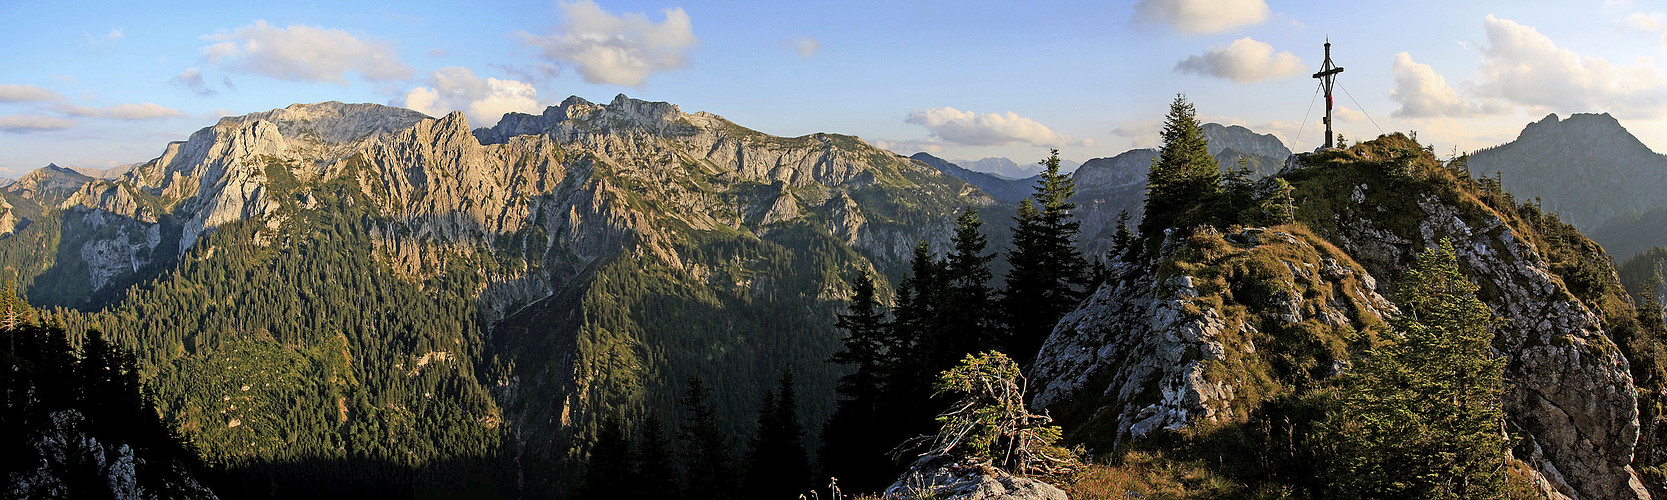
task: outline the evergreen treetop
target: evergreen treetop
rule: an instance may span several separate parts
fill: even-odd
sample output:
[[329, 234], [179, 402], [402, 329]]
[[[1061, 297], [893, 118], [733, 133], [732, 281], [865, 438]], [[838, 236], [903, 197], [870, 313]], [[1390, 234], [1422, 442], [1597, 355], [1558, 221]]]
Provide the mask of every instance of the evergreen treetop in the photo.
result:
[[1008, 329], [1005, 349], [1023, 363], [1032, 359], [1059, 318], [1078, 305], [1088, 287], [1087, 262], [1075, 246], [1075, 238], [1080, 230], [1080, 222], [1070, 213], [1076, 206], [1067, 201], [1075, 192], [1075, 180], [1059, 171], [1058, 150], [1040, 163], [1045, 167], [1035, 187], [1034, 204], [1027, 200], [1021, 202], [1016, 219], [1012, 247], [1008, 255], [1010, 269], [1005, 276], [1007, 285], [1001, 296], [1001, 306]]
[[1194, 105], [1187, 101], [1184, 94], [1178, 94], [1171, 105], [1160, 135], [1162, 145], [1149, 170], [1144, 217], [1139, 228], [1142, 235], [1153, 237], [1161, 236], [1165, 228], [1190, 226], [1201, 221], [1206, 214], [1188, 214], [1196, 207], [1210, 205], [1218, 191], [1222, 174], [1218, 161], [1208, 152], [1208, 141], [1197, 120]]

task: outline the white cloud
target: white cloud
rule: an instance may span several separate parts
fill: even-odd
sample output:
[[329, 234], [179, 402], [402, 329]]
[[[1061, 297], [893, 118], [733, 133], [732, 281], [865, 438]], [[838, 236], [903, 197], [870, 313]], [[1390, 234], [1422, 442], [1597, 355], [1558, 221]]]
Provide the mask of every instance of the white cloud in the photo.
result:
[[926, 140], [907, 140], [901, 141], [875, 140], [872, 144], [878, 148], [890, 151], [905, 156], [909, 156], [919, 152], [940, 153], [945, 150], [944, 144], [938, 141]]
[[542, 111], [537, 99], [537, 91], [532, 85], [514, 80], [492, 78], [480, 79], [467, 67], [446, 67], [432, 74], [429, 80], [430, 87], [421, 87], [408, 91], [403, 99], [403, 106], [434, 116], [442, 116], [453, 110], [462, 110], [470, 122], [479, 126], [491, 126], [497, 123], [506, 112], [536, 113]]
[[83, 32], [88, 40], [89, 44], [99, 46], [109, 44], [124, 38], [125, 36], [121, 28], [115, 28], [102, 36], [95, 36], [89, 33]]
[[906, 119], [906, 123], [917, 124], [926, 127], [932, 136], [949, 142], [966, 145], [1003, 145], [1019, 143], [1027, 143], [1040, 146], [1055, 146], [1075, 144], [1070, 137], [1053, 131], [1035, 120], [1019, 116], [1012, 112], [980, 114], [968, 111], [961, 111], [951, 107], [937, 107], [924, 110], [913, 110]]
[[1647, 63], [1628, 66], [1619, 66], [1605, 59], [1581, 55], [1569, 50], [1559, 48], [1547, 37], [1531, 27], [1489, 15], [1484, 23], [1489, 45], [1481, 48], [1483, 60], [1475, 90], [1480, 96], [1504, 99], [1537, 111], [1570, 112], [1608, 111], [1623, 117], [1650, 118], [1661, 116], [1667, 108], [1667, 80], [1660, 71]]
[[70, 116], [130, 120], [143, 120], [182, 116], [182, 111], [152, 103], [143, 103], [141, 104], [119, 104], [101, 108], [71, 105], [58, 106], [57, 110]]
[[1501, 113], [1507, 111], [1497, 103], [1491, 102], [1484, 104], [1475, 103], [1460, 96], [1458, 92], [1447, 84], [1445, 78], [1428, 65], [1414, 61], [1408, 52], [1397, 53], [1392, 68], [1394, 83], [1390, 98], [1400, 105], [1390, 116], [1409, 118], [1454, 117]]
[[1647, 14], [1643, 13], [1634, 13], [1622, 19], [1618, 22], [1626, 29], [1652, 33], [1662, 31], [1664, 27], [1664, 21], [1667, 21], [1667, 16], [1660, 12], [1652, 12]]
[[1271, 11], [1264, 0], [1143, 0], [1134, 6], [1137, 21], [1166, 24], [1185, 34], [1203, 34], [1223, 32], [1234, 28], [1261, 23], [1269, 17]]
[[257, 20], [254, 24], [202, 37], [206, 40], [219, 42], [202, 48], [201, 52], [209, 62], [240, 70], [286, 80], [344, 82], [343, 74], [352, 71], [369, 80], [396, 80], [408, 78], [413, 74], [411, 68], [401, 61], [391, 43], [370, 39], [362, 39], [342, 30], [299, 25], [280, 28], [268, 25], [264, 20]]
[[0, 84], [0, 103], [13, 102], [37, 102], [62, 100], [64, 96], [54, 91], [33, 85], [24, 84], [18, 85], [12, 85]]
[[209, 87], [204, 80], [200, 71], [198, 68], [188, 68], [180, 74], [170, 79], [169, 83], [185, 88], [200, 96], [209, 96], [216, 95], [217, 91]]
[[75, 121], [56, 117], [36, 115], [8, 115], [0, 117], [0, 132], [13, 133], [27, 133], [65, 129], [75, 126]]
[[685, 65], [687, 54], [700, 40], [693, 34], [691, 19], [681, 7], [662, 10], [663, 20], [655, 23], [642, 13], [627, 13], [621, 16], [607, 12], [590, 0], [559, 4], [566, 22], [552, 34], [543, 36], [522, 32], [518, 34], [524, 44], [539, 49], [543, 57], [553, 62], [573, 64], [588, 83], [639, 86], [654, 72], [678, 69]]
[[1276, 53], [1270, 44], [1246, 37], [1239, 39], [1224, 47], [1212, 47], [1203, 54], [1188, 57], [1175, 65], [1176, 71], [1210, 77], [1227, 78], [1239, 83], [1250, 83], [1296, 76], [1306, 72], [1302, 60], [1288, 51]]
[[808, 58], [814, 55], [820, 50], [821, 46], [820, 42], [814, 38], [809, 36], [805, 36], [796, 39], [786, 40], [781, 43], [785, 46], [791, 46], [801, 58]]
[[1334, 115], [1339, 121], [1353, 123], [1362, 123], [1370, 121], [1368, 116], [1362, 111], [1340, 105], [1334, 106]]

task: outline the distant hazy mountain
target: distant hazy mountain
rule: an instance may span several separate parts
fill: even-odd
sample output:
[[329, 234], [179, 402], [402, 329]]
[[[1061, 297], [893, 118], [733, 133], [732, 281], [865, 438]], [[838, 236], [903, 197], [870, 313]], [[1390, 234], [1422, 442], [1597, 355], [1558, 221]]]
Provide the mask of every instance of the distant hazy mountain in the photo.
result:
[[[1017, 180], [1031, 177], [1040, 173], [1043, 169], [1038, 162], [1040, 158], [1034, 161], [1018, 162], [1008, 158], [996, 157], [989, 157], [977, 160], [948, 160], [961, 167], [969, 170], [991, 174], [1009, 180]], [[1061, 170], [1067, 172], [1073, 171], [1083, 163], [1065, 159], [1061, 159]]]
[[[1583, 230], [1590, 231], [1617, 217], [1643, 213], [1653, 208], [1667, 205], [1667, 158], [1651, 150], [1607, 114], [1575, 114], [1562, 121], [1553, 113], [1539, 121], [1527, 125], [1515, 141], [1474, 153], [1469, 160], [1470, 171], [1477, 177], [1501, 175], [1505, 188], [1521, 200], [1540, 197], [1544, 207]], [[1599, 243], [1610, 243], [1599, 237]]]
[[1206, 123], [1200, 127], [1209, 140], [1208, 149], [1212, 155], [1220, 156], [1224, 150], [1232, 149], [1245, 154], [1277, 159], [1283, 162], [1292, 152], [1277, 138], [1270, 134], [1259, 134], [1245, 127], [1237, 125], [1226, 126], [1215, 123]]
[[[910, 158], [920, 161], [944, 173], [960, 179], [979, 188], [1000, 202], [1015, 203], [1030, 195], [1036, 178], [1014, 179], [991, 173], [964, 168], [956, 163], [923, 152], [913, 154]], [[1000, 158], [988, 158], [985, 160], [1005, 160]]]
[[115, 179], [132, 170], [142, 164], [136, 163], [121, 165], [103, 169], [88, 167], [66, 167], [69, 169], [95, 179]]
[[53, 164], [48, 165], [30, 172], [7, 186], [6, 190], [21, 197], [34, 200], [38, 203], [54, 204], [67, 198], [93, 179], [74, 170]]

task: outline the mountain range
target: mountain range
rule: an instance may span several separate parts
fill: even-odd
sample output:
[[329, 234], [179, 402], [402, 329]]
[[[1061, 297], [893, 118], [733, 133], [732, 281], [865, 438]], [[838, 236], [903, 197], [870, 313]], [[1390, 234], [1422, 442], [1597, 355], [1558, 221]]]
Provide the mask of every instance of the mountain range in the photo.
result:
[[[572, 97], [537, 114], [509, 113], [493, 127], [472, 129], [461, 112], [437, 118], [390, 106], [325, 102], [225, 118], [124, 172], [84, 172], [49, 164], [0, 189], [0, 280], [12, 282], [81, 345], [96, 331], [132, 350], [162, 417], [223, 480], [207, 482], [224, 497], [411, 492], [425, 496], [566, 496], [609, 425], [633, 429], [684, 421], [678, 410], [690, 379], [706, 381], [719, 427], [733, 443], [750, 434], [762, 398], [785, 370], [797, 381], [807, 441], [835, 409], [835, 383], [847, 369], [825, 362], [842, 345], [837, 320], [854, 294], [853, 276], [873, 276], [881, 304], [899, 303], [917, 245], [949, 251], [957, 217], [972, 209], [985, 215], [993, 255], [1005, 255], [1014, 207], [1036, 181], [1003, 179], [922, 153], [905, 158], [844, 134], [771, 137], [713, 114], [619, 96], [603, 105]], [[1051, 330], [1029, 373], [1033, 406], [1055, 415], [1070, 440], [1106, 454], [1132, 450], [1176, 457], [1238, 485], [1299, 484], [1320, 465], [1294, 451], [1299, 427], [1313, 425], [1313, 401], [1385, 338], [1418, 253], [1447, 241], [1497, 316], [1495, 350], [1507, 360], [1503, 424], [1514, 440], [1506, 461], [1523, 484], [1549, 498], [1647, 498], [1663, 467], [1662, 364], [1602, 248], [1549, 212], [1584, 202], [1527, 204], [1399, 134], [1295, 158], [1274, 137], [1207, 123], [1210, 152], [1226, 167], [1243, 160], [1268, 186], [1289, 185], [1292, 215], [1263, 227], [1206, 227], [1147, 235], [1140, 249], [1123, 248], [1080, 304]], [[1155, 150], [1141, 149], [1085, 162], [1074, 171], [1080, 248], [1106, 256], [1118, 212], [1139, 217]], [[1512, 146], [1473, 155], [1469, 169], [1506, 168], [1506, 153], [1546, 162], [1569, 159], [1536, 137], [1632, 147], [1609, 131], [1570, 133], [1577, 126], [1542, 120]], [[1543, 171], [1512, 163], [1506, 180]]]
[[[750, 419], [752, 403], [781, 369], [792, 368], [806, 393], [830, 393], [837, 370], [824, 362], [838, 342], [832, 323], [855, 271], [895, 277], [919, 240], [944, 246], [958, 211], [996, 202], [964, 182], [846, 135], [822, 134], [786, 138], [757, 133], [715, 115], [621, 97], [603, 106], [573, 97], [539, 115], [509, 114], [496, 127], [471, 130], [460, 112], [434, 119], [403, 108], [320, 102], [224, 119], [114, 179], [99, 179], [56, 166], [38, 169], [0, 192], [3, 272], [37, 304], [66, 307], [75, 332], [98, 325], [158, 369], [158, 398], [211, 462], [233, 464], [287, 492], [319, 486], [288, 472], [297, 467], [346, 467], [394, 485], [498, 472], [505, 461], [562, 471], [605, 415], [676, 422], [674, 399], [688, 376], [714, 381], [723, 425], [738, 435]], [[527, 491], [557, 492], [569, 474], [535, 474], [522, 482]], [[825, 419], [833, 401], [822, 397], [803, 404], [812, 423]], [[453, 423], [439, 427], [388, 426], [421, 414]], [[329, 376], [305, 377], [277, 366], [328, 367]], [[258, 367], [257, 372], [200, 370], [220, 365]], [[246, 387], [223, 402], [221, 387]], [[376, 443], [402, 441], [401, 452]]]

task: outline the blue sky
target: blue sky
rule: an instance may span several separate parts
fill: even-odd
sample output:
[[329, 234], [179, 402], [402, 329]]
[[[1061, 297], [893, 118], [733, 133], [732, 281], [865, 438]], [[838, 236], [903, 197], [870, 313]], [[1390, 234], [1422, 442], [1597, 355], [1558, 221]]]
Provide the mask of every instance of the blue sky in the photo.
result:
[[46, 164], [103, 167], [153, 159], [165, 146], [222, 117], [326, 100], [404, 105], [433, 115], [464, 109], [474, 127], [491, 125], [504, 111], [537, 111], [573, 95], [604, 103], [616, 94], [675, 103], [687, 111], [709, 111], [767, 133], [791, 136], [824, 131], [853, 134], [903, 154], [924, 150], [955, 160], [999, 156], [1032, 163], [1052, 147], [1079, 161], [1154, 144], [1165, 107], [1177, 92], [1187, 93], [1204, 120], [1242, 124], [1310, 150], [1320, 139], [1313, 78], [1327, 36], [1342, 67], [1339, 129], [1353, 139], [1412, 129], [1443, 153], [1500, 144], [1546, 113], [1609, 112], [1658, 152], [1667, 149], [1667, 76], [1654, 60], [1663, 56], [1667, 5], [1621, 1], [1582, 3], [1413, 1], [1370, 5], [1252, 0], [1158, 0], [1029, 4], [1009, 1], [759, 2], [500, 2], [478, 6], [456, 2], [111, 2], [67, 8], [60, 2], [0, 1], [0, 149], [0, 175], [14, 176]]

